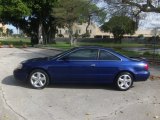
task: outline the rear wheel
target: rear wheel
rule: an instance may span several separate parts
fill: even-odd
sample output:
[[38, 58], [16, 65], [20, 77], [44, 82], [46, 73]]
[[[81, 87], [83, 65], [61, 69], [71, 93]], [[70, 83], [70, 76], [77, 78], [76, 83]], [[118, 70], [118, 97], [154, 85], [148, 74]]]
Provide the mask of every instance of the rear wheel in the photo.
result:
[[122, 72], [124, 73], [119, 74], [117, 78], [116, 79], [115, 83], [117, 88], [122, 91], [126, 91], [126, 90], [130, 89], [133, 84], [133, 77], [130, 73], [126, 72]]
[[49, 79], [48, 75], [45, 71], [38, 69], [33, 71], [32, 71], [29, 77], [29, 81], [31, 86], [36, 89], [41, 89], [45, 88], [48, 84], [49, 83]]

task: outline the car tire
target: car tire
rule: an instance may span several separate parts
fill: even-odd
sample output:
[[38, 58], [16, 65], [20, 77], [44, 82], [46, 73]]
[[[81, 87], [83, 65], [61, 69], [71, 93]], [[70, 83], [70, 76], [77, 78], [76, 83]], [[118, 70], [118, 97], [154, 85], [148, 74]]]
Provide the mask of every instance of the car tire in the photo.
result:
[[46, 87], [49, 83], [49, 77], [47, 73], [43, 70], [39, 69], [35, 69], [37, 70], [33, 70], [29, 76], [29, 82], [32, 88], [37, 89], [42, 89]]
[[125, 91], [131, 88], [133, 84], [133, 75], [128, 72], [125, 72], [121, 73], [116, 77], [115, 84], [118, 90]]

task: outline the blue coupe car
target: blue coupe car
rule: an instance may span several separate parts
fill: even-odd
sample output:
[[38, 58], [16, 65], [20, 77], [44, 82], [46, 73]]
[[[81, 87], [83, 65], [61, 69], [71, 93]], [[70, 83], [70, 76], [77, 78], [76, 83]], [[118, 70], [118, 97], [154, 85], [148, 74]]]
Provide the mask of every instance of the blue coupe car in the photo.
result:
[[18, 66], [14, 71], [14, 77], [19, 80], [24, 81], [29, 81], [32, 87], [37, 89], [41, 89], [45, 87], [50, 83], [93, 83], [97, 84], [100, 83], [104, 84], [109, 83], [114, 83], [116, 87], [120, 90], [124, 91], [130, 89], [134, 81], [144, 81], [148, 79], [150, 74], [148, 69], [148, 65], [145, 61], [134, 59], [129, 58], [120, 54], [116, 52], [111, 49], [100, 47], [86, 46], [88, 47], [78, 47], [61, 53], [57, 55], [51, 57], [41, 58], [37, 58], [24, 61], [18, 65]]

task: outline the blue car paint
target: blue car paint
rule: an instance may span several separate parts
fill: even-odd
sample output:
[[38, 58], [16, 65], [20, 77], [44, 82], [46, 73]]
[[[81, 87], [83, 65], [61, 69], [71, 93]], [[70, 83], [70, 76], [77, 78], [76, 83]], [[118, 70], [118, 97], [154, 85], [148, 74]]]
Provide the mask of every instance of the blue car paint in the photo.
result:
[[[23, 81], [27, 81], [30, 74], [32, 70], [37, 69], [43, 69], [49, 75], [51, 84], [52, 83], [110, 83], [114, 82], [115, 79], [119, 73], [124, 72], [130, 72], [134, 77], [134, 81], [143, 81], [147, 80], [150, 74], [149, 71], [144, 69], [144, 65], [147, 62], [136, 60], [131, 59], [117, 53], [112, 50], [100, 47], [81, 47], [79, 48], [75, 48], [50, 59], [51, 58], [43, 58], [31, 59], [23, 63], [23, 68], [21, 69], [15, 69], [14, 72], [14, 77], [19, 80]], [[113, 54], [119, 58], [121, 59], [116, 61], [107, 60], [107, 61], [103, 60], [99, 60], [75, 61], [70, 61], [60, 60], [58, 59], [73, 51], [80, 49], [85, 49], [88, 48], [92, 48], [100, 50], [105, 50]], [[94, 66], [91, 65], [96, 65]]]

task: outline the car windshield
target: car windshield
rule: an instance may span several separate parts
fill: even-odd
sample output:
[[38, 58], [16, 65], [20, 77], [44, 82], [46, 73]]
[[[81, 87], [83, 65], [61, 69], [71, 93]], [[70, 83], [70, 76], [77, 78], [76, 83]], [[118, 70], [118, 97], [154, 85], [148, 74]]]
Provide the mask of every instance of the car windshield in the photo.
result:
[[51, 60], [59, 57], [75, 49], [74, 47], [73, 49], [71, 49], [66, 51], [60, 52], [62, 53], [57, 54], [54, 56], [49, 56], [48, 59]]

